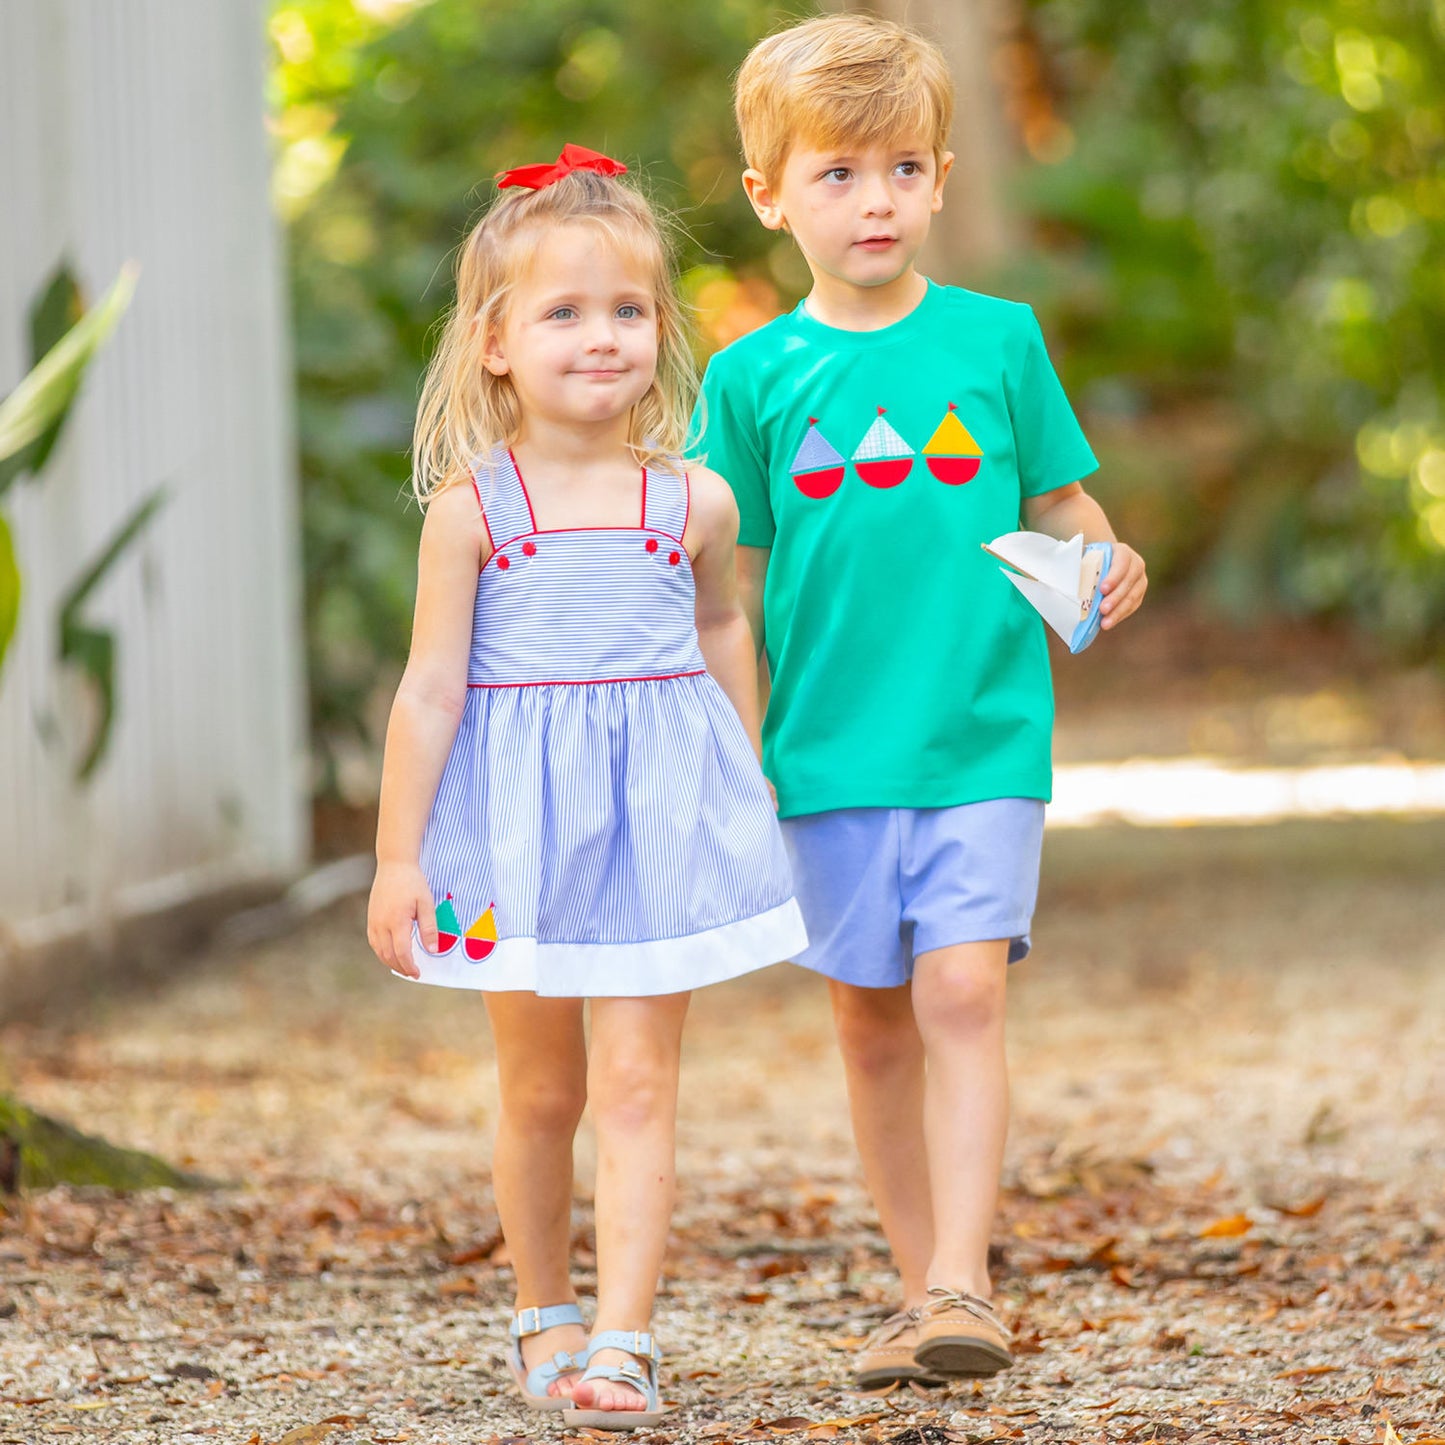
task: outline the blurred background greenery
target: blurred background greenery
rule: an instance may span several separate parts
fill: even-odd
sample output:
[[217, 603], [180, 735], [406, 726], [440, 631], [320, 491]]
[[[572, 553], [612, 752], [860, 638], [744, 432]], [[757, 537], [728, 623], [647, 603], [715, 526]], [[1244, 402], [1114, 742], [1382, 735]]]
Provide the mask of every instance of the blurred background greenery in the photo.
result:
[[[1445, 0], [1012, 0], [988, 5], [987, 58], [1008, 151], [1007, 202], [1018, 240], [1004, 261], [937, 278], [1033, 303], [1104, 467], [1095, 485], [1122, 535], [1145, 551], [1160, 592], [1229, 625], [1269, 616], [1310, 617], [1368, 635], [1405, 661], [1445, 656]], [[484, 0], [275, 0], [270, 19], [276, 200], [289, 227], [303, 468], [308, 644], [318, 792], [364, 801], [375, 787], [375, 748], [407, 644], [419, 517], [406, 492], [411, 414], [434, 326], [447, 301], [453, 251], [501, 167], [550, 157], [572, 139], [639, 165], [656, 199], [682, 213], [682, 262], [705, 353], [795, 302], [808, 279], [790, 245], [755, 224], [738, 187], [729, 79], [751, 42], [801, 12], [761, 0], [536, 0], [523, 8]]]

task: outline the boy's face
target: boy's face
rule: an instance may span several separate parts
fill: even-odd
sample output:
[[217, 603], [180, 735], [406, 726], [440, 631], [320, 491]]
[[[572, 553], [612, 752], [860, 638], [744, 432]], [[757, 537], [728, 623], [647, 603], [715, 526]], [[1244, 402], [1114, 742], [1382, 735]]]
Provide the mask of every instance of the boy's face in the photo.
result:
[[822, 151], [807, 144], [796, 145], [788, 154], [774, 186], [755, 170], [744, 173], [744, 188], [765, 227], [790, 230], [818, 281], [826, 277], [850, 287], [869, 289], [887, 285], [909, 272], [928, 234], [932, 215], [941, 208], [943, 184], [954, 158], [946, 152], [938, 164], [928, 139], [918, 136], [887, 142]]

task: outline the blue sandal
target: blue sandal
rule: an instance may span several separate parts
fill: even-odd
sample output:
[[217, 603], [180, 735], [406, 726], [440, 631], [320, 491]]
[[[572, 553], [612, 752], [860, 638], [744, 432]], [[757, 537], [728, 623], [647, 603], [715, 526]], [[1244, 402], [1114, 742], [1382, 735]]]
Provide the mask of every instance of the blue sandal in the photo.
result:
[[578, 1408], [571, 1403], [564, 1411], [563, 1420], [567, 1426], [622, 1431], [653, 1426], [659, 1423], [668, 1410], [659, 1406], [657, 1370], [663, 1356], [649, 1332], [612, 1330], [592, 1335], [584, 1355], [587, 1359], [600, 1350], [617, 1349], [634, 1356], [637, 1365], [588, 1365], [581, 1379], [588, 1381], [605, 1380], [633, 1388], [643, 1395], [646, 1404], [643, 1410], [610, 1410]]
[[580, 1307], [574, 1302], [545, 1307], [532, 1307], [521, 1310], [513, 1317], [509, 1329], [511, 1340], [508, 1356], [509, 1367], [525, 1403], [532, 1408], [541, 1411], [561, 1411], [571, 1406], [570, 1396], [548, 1394], [549, 1386], [562, 1375], [584, 1369], [587, 1351], [580, 1356], [560, 1350], [527, 1372], [521, 1349], [521, 1340], [558, 1326], [584, 1323]]

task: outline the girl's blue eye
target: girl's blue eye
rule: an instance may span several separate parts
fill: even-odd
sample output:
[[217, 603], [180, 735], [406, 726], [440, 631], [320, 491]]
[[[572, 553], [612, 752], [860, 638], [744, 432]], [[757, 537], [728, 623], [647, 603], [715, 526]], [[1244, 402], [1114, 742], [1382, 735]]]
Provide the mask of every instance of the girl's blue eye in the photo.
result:
[[575, 309], [569, 306], [563, 306], [555, 309], [550, 315], [550, 319], [569, 320], [575, 316]]
[[634, 303], [626, 303], [618, 308], [618, 316], [625, 320], [640, 319], [644, 316], [643, 307]]

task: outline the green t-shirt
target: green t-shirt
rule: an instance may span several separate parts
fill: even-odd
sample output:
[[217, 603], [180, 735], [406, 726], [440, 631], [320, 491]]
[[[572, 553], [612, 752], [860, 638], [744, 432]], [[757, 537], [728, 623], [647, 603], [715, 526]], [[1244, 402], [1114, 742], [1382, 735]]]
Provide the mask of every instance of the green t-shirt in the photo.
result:
[[1074, 482], [1097, 467], [1050, 362], [1037, 321], [1026, 306], [931, 282], [918, 308], [897, 323], [874, 331], [845, 331], [820, 323], [801, 305], [713, 356], [694, 421], [700, 455], [731, 484], [740, 508], [742, 545], [771, 549], [764, 594], [765, 638], [773, 690], [764, 725], [764, 767], [777, 789], [783, 817], [859, 806], [938, 807], [1009, 796], [1050, 798], [1053, 703], [1044, 624], [979, 545], [1020, 527], [1022, 499]]

